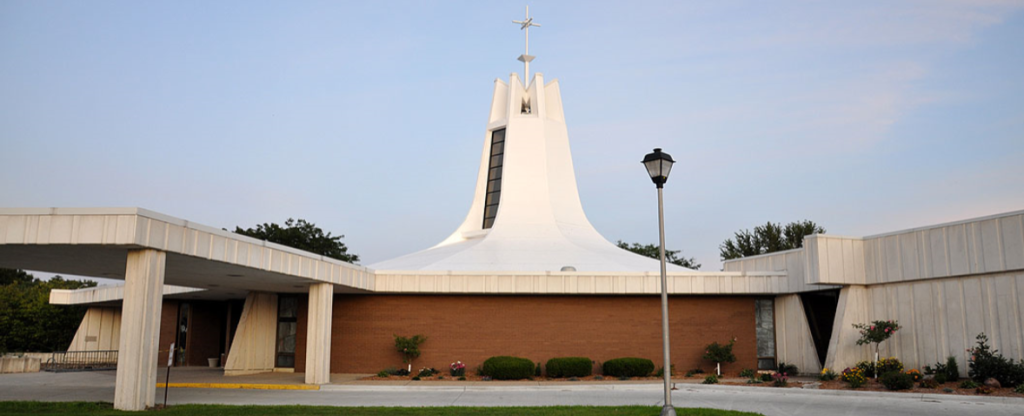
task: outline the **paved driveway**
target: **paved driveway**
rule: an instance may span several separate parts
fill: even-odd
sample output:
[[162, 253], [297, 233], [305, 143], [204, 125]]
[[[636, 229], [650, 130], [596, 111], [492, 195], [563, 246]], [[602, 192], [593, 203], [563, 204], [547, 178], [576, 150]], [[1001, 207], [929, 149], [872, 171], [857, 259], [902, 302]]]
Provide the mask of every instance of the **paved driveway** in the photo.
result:
[[[326, 385], [319, 391], [204, 389], [171, 388], [169, 394], [169, 404], [194, 403], [229, 404], [295, 404], [349, 406], [534, 406], [557, 405], [661, 405], [660, 384], [629, 384], [517, 386], [500, 385], [486, 386], [389, 386], [348, 384]], [[724, 386], [681, 385], [672, 395], [677, 407], [706, 407], [759, 412], [768, 416], [783, 415], [886, 415], [954, 416], [969, 415], [1024, 415], [1024, 398], [1014, 398], [949, 396], [792, 389], [777, 389]], [[0, 375], [0, 400], [81, 401], [113, 401], [114, 372], [87, 372], [83, 373], [44, 373]], [[157, 389], [158, 402], [163, 396], [163, 389]]]

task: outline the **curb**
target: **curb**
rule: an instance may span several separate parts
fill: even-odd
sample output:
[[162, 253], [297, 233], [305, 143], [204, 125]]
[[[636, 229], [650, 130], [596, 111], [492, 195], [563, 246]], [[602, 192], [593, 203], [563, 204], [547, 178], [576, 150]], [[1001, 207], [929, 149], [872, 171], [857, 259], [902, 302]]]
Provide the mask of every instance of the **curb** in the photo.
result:
[[[676, 392], [694, 392], [707, 391], [757, 393], [777, 395], [803, 395], [865, 397], [934, 402], [984, 403], [1005, 404], [1024, 404], [1024, 398], [1010, 397], [972, 396], [945, 394], [929, 394], [863, 391], [814, 389], [753, 387], [721, 385], [709, 385], [685, 383], [675, 383]], [[334, 392], [355, 392], [448, 391], [556, 391], [631, 391], [644, 390], [661, 391], [662, 384], [609, 384], [603, 385], [584, 384], [580, 385], [552, 385], [542, 386], [538, 385], [520, 386], [505, 385], [485, 386], [476, 385], [466, 386], [423, 386], [323, 385], [319, 390]]]
[[294, 385], [272, 384], [254, 384], [232, 383], [157, 383], [156, 388], [193, 388], [216, 389], [240, 389], [263, 390], [321, 390], [321, 386], [317, 385]]

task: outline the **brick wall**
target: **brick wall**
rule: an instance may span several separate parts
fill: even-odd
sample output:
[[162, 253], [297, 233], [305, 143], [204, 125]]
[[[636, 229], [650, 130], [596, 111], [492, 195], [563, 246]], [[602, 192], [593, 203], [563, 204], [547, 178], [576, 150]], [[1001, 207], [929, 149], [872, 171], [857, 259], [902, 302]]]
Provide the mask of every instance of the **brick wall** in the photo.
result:
[[[192, 317], [188, 332], [189, 336], [185, 361], [186, 366], [208, 366], [208, 358], [219, 357], [222, 348], [226, 315], [226, 302], [198, 301], [191, 301]], [[158, 357], [158, 367], [166, 367], [169, 346], [172, 342], [176, 342], [178, 315], [181, 301], [175, 300], [165, 300], [162, 305], [159, 334]]]
[[[660, 296], [467, 296], [335, 295], [332, 340], [332, 373], [375, 373], [387, 367], [402, 367], [401, 357], [394, 349], [393, 333], [403, 336], [424, 335], [429, 339], [421, 346], [422, 356], [413, 363], [415, 369], [429, 366], [444, 370], [453, 361], [462, 360], [471, 372], [487, 358], [496, 355], [515, 355], [541, 362], [553, 357], [585, 356], [597, 361], [626, 356], [645, 357], [661, 363], [661, 329]], [[756, 368], [754, 297], [674, 296], [669, 301], [672, 360], [679, 374], [693, 368], [713, 369], [713, 364], [701, 360], [706, 345], [714, 341], [726, 342], [733, 337], [738, 338], [734, 351], [738, 359], [736, 363], [723, 366], [723, 371], [737, 372], [742, 368]], [[306, 303], [300, 305], [296, 371], [304, 371]]]

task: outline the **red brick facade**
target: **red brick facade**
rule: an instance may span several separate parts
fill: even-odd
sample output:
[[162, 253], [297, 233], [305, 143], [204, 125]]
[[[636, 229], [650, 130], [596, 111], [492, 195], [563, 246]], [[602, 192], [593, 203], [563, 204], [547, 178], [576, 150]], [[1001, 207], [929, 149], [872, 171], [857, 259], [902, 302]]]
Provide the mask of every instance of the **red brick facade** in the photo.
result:
[[[585, 356], [600, 363], [609, 359], [628, 356], [649, 358], [658, 363], [662, 362], [660, 300], [659, 296], [492, 296], [336, 295], [334, 301], [331, 373], [375, 373], [387, 367], [403, 367], [401, 357], [394, 349], [393, 335], [410, 336], [421, 333], [429, 338], [421, 347], [422, 356], [413, 363], [414, 368], [433, 367], [443, 370], [453, 361], [460, 360], [472, 371], [487, 358], [496, 355], [515, 355], [542, 362], [554, 357]], [[737, 372], [742, 368], [756, 368], [754, 297], [722, 296], [672, 296], [669, 301], [672, 360], [679, 373], [695, 368], [712, 369], [714, 364], [700, 360], [707, 344], [738, 338], [734, 350], [738, 362], [723, 366], [723, 371]], [[304, 371], [306, 306], [303, 299], [298, 320], [296, 371]]]

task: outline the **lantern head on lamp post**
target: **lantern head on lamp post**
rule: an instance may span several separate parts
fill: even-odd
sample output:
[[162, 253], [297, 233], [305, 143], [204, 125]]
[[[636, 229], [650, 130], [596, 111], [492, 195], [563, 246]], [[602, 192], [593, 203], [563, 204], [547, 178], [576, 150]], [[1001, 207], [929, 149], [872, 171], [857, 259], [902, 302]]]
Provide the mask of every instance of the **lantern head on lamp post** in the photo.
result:
[[671, 400], [671, 370], [669, 334], [668, 299], [667, 292], [665, 242], [663, 196], [663, 186], [667, 179], [674, 161], [669, 154], [662, 152], [660, 148], [655, 148], [653, 153], [649, 153], [644, 157], [643, 162], [652, 181], [656, 184], [658, 196], [660, 269], [661, 273], [661, 296], [663, 360], [664, 395], [664, 404], [660, 416], [675, 416], [676, 413]]
[[664, 184], [667, 180], [674, 161], [670, 155], [662, 152], [660, 148], [655, 148], [653, 153], [649, 153], [644, 157], [643, 162], [651, 179], [655, 183], [658, 188], [662, 188]]

